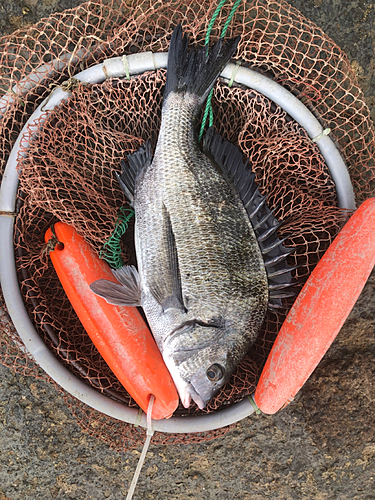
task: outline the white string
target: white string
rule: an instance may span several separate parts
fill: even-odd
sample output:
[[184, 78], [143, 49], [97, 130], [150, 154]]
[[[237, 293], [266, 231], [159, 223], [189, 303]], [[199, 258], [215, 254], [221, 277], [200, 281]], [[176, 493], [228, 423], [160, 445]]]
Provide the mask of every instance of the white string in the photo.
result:
[[146, 455], [152, 437], [154, 433], [152, 426], [152, 417], [151, 419], [153, 403], [155, 399], [154, 395], [151, 394], [147, 411], [147, 435], [146, 440], [143, 447], [133, 479], [130, 486], [126, 500], [131, 500], [133, 496], [137, 483]]
[[239, 61], [237, 61], [233, 69], [232, 75], [228, 83], [228, 87], [231, 87], [233, 84], [234, 80], [241, 65], [241, 62]]

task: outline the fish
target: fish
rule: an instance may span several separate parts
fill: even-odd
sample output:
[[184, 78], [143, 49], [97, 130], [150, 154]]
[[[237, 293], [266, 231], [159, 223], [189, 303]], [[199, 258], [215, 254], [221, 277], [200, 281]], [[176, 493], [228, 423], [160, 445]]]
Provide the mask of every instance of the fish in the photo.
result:
[[125, 266], [112, 272], [119, 283], [99, 280], [91, 284], [91, 290], [111, 304], [142, 307], [156, 342], [179, 393], [180, 399], [186, 409], [194, 401], [201, 410], [228, 380], [257, 337], [268, 309], [283, 308], [282, 299], [291, 296], [292, 269], [285, 261], [294, 249], [285, 247], [276, 234], [280, 224], [268, 207], [255, 182], [255, 176], [238, 147], [223, 138], [213, 127], [209, 128], [200, 146], [196, 133], [196, 124], [203, 105], [223, 69], [236, 52], [240, 37], [225, 42], [220, 38], [213, 47], [195, 46], [190, 49], [188, 37], [179, 24], [172, 33], [168, 58], [166, 84], [163, 99], [161, 124], [154, 155], [148, 140], [122, 164], [122, 172], [116, 176], [124, 193], [135, 212], [135, 227], [134, 232], [137, 266]]

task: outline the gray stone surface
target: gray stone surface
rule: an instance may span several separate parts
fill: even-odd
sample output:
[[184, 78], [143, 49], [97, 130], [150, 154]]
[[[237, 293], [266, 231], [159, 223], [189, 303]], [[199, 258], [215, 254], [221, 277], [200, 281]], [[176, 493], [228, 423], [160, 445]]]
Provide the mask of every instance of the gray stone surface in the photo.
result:
[[[355, 307], [336, 340], [295, 401], [275, 416], [252, 416], [240, 422], [223, 438], [197, 445], [153, 446], [147, 456], [134, 498], [175, 500], [196, 499], [262, 500], [267, 499], [375, 499], [375, 441], [374, 437], [375, 417], [373, 410], [375, 398], [374, 368], [375, 278], [374, 272]], [[15, 374], [8, 368], [0, 365], [0, 500], [39, 499], [115, 500], [125, 498], [141, 450], [118, 453], [82, 432], [59, 394], [48, 383]], [[374, 35], [375, 5], [369, 2], [330, 0], [301, 1], [293, 0], [291, 4], [316, 23], [344, 49], [357, 73], [374, 114]], [[0, 2], [0, 34], [8, 33], [25, 23], [31, 23], [53, 12], [76, 5], [81, 2], [45, 0]]]

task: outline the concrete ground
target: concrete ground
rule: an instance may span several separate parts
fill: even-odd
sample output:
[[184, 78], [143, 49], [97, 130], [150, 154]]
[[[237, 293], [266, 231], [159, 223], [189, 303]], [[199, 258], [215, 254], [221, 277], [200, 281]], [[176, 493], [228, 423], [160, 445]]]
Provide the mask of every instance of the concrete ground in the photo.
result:
[[[375, 320], [375, 273], [373, 273], [346, 323], [332, 346], [294, 402], [274, 416], [254, 415], [240, 422], [223, 437], [207, 443], [169, 446], [151, 446], [133, 499], [163, 499], [167, 500], [198, 499], [261, 500], [265, 499], [347, 499], [366, 500], [375, 499], [375, 415], [373, 409], [375, 398], [374, 332]], [[106, 444], [83, 433], [61, 397], [51, 385], [45, 382], [13, 373], [11, 369], [0, 364], [0, 500], [39, 499], [115, 500], [125, 498], [139, 457], [140, 450], [118, 453], [110, 449]], [[289, 1], [317, 24], [348, 54], [375, 118], [374, 73], [375, 4], [366, 1], [325, 0]], [[11, 32], [23, 23], [33, 23], [52, 12], [79, 5], [78, 1], [32, 0], [5, 2], [0, 0], [0, 35]]]

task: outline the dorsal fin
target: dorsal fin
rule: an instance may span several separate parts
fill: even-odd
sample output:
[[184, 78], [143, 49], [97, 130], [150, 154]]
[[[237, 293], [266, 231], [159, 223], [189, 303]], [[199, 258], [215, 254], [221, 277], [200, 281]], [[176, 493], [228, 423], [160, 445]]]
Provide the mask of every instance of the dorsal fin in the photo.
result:
[[280, 240], [277, 235], [277, 230], [281, 223], [276, 219], [266, 203], [266, 197], [261, 194], [255, 182], [255, 175], [248, 164], [244, 163], [241, 151], [233, 144], [223, 138], [214, 128], [210, 127], [207, 131], [203, 140], [203, 149], [206, 154], [211, 157], [218, 166], [229, 183], [233, 185], [240, 197], [246, 210], [256, 235], [260, 249], [263, 255], [269, 286], [269, 308], [276, 309], [283, 307], [281, 299], [297, 294], [292, 290], [285, 290], [294, 285], [291, 272], [295, 269], [289, 266], [286, 262], [287, 256], [294, 252], [295, 248], [288, 248], [283, 245], [284, 240]]
[[121, 163], [122, 169], [121, 175], [116, 172], [116, 175], [121, 188], [132, 206], [133, 206], [133, 201], [135, 186], [137, 175], [141, 172], [143, 168], [148, 166], [152, 163], [151, 143], [148, 139], [139, 149], [139, 150], [127, 156], [128, 164], [126, 164], [122, 159]]

